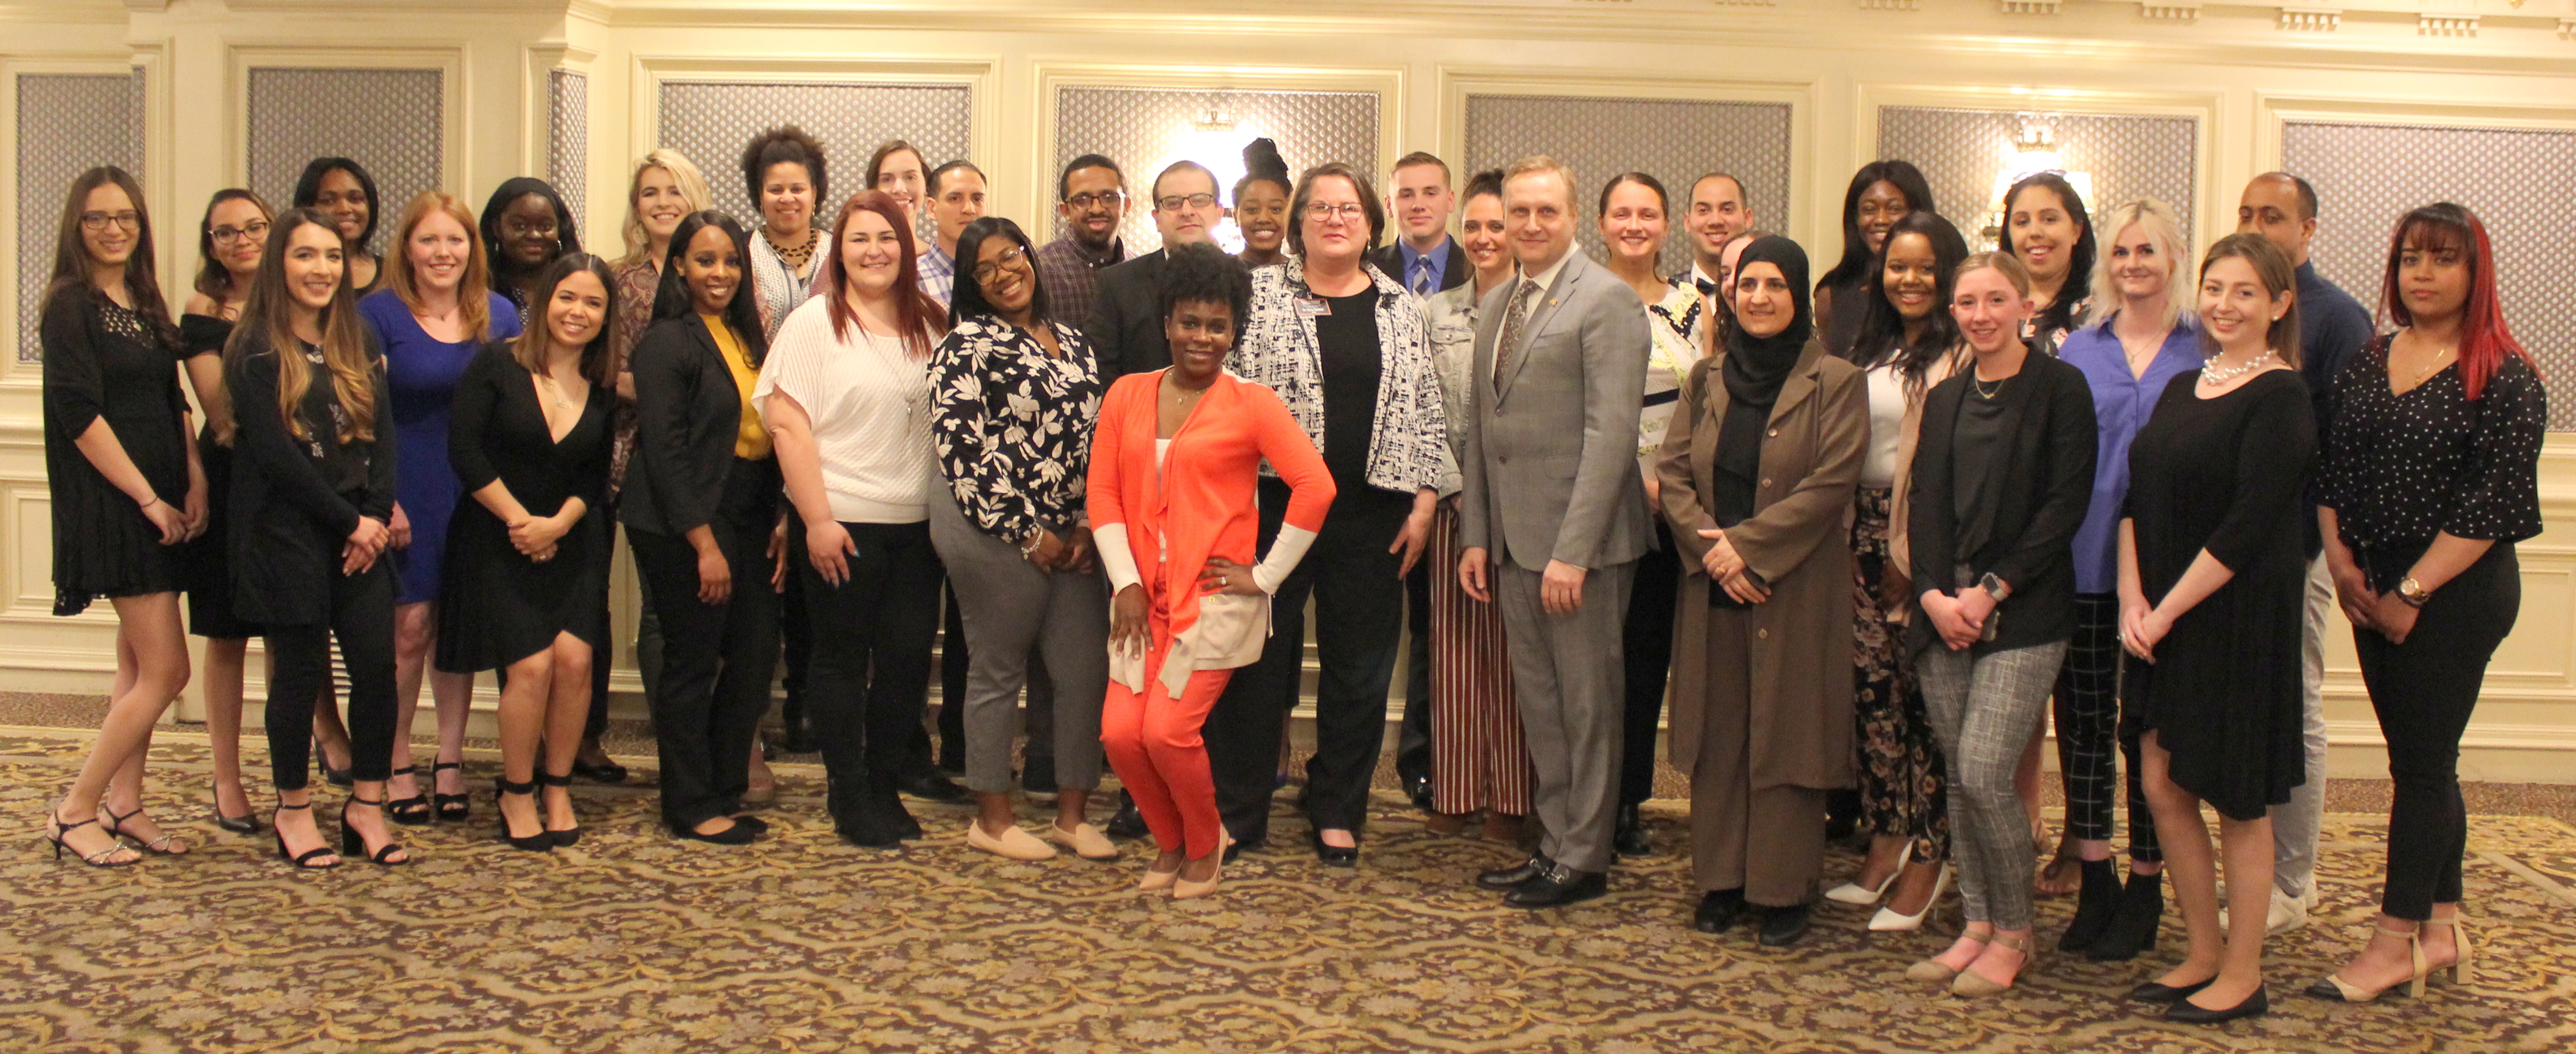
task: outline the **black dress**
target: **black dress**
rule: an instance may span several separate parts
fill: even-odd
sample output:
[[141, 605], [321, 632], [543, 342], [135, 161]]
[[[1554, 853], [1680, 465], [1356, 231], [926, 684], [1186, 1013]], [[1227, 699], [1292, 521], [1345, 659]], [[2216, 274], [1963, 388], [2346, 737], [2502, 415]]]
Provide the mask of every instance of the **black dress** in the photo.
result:
[[[501, 668], [550, 647], [560, 633], [568, 632], [597, 649], [607, 644], [606, 589], [610, 540], [606, 502], [614, 389], [592, 385], [578, 420], [560, 442], [551, 437], [533, 375], [516, 361], [507, 342], [487, 345], [465, 372], [457, 388], [448, 438], [450, 459], [464, 492], [451, 521], [440, 591], [437, 667], [453, 673]], [[551, 516], [571, 498], [581, 498], [588, 511], [558, 542], [555, 557], [537, 563], [512, 547], [507, 525], [472, 495], [498, 479], [531, 515]]]
[[[199, 456], [208, 489], [209, 518], [205, 531], [187, 547], [183, 572], [189, 599], [189, 630], [194, 636], [243, 640], [263, 634], [260, 627], [236, 615], [228, 554], [230, 493], [234, 456], [232, 447], [217, 442], [211, 419], [201, 428], [198, 438]], [[180, 321], [183, 360], [204, 356], [221, 357], [235, 322], [214, 316], [185, 313]]]
[[2173, 377], [2130, 449], [2132, 478], [2122, 515], [2133, 520], [2141, 586], [2151, 605], [2171, 589], [2204, 549], [2234, 573], [2229, 581], [2178, 619], [2155, 649], [2156, 663], [2127, 662], [2129, 712], [2141, 731], [2154, 730], [2171, 757], [2171, 779], [2232, 819], [2259, 819], [2304, 780], [2302, 636], [2305, 583], [2303, 483], [2314, 459], [2313, 410], [2305, 384], [2295, 370], [2273, 370], [2213, 399], [2197, 396], [2198, 371]]
[[75, 443], [98, 419], [106, 419], [122, 448], [162, 501], [179, 508], [188, 494], [186, 402], [179, 389], [176, 351], [158, 340], [147, 320], [84, 286], [56, 292], [45, 306], [40, 323], [47, 474], [53, 532], [54, 614], [80, 614], [95, 597], [120, 598], [179, 591], [183, 586], [179, 547], [167, 546], [138, 503], [105, 478]]

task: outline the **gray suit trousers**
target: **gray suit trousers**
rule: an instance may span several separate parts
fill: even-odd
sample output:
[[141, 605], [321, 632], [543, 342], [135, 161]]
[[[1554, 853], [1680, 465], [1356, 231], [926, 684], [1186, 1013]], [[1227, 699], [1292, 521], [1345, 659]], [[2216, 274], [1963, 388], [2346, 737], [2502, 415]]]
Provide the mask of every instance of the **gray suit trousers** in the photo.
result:
[[1548, 614], [1541, 605], [1542, 573], [1522, 568], [1497, 551], [1490, 565], [1495, 599], [1503, 617], [1518, 707], [1536, 774], [1532, 806], [1547, 830], [1539, 851], [1564, 866], [1586, 872], [1607, 872], [1612, 861], [1611, 839], [1618, 800], [1625, 698], [1623, 624], [1636, 566], [1634, 560], [1590, 571], [1578, 610], [1567, 617]]

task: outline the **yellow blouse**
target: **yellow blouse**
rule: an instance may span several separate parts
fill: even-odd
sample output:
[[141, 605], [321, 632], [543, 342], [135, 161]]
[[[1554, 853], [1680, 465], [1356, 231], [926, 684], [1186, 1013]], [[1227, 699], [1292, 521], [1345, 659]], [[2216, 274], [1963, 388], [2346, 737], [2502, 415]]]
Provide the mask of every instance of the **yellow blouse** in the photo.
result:
[[749, 363], [746, 350], [724, 319], [718, 316], [699, 315], [720, 350], [737, 386], [741, 403], [741, 418], [734, 452], [737, 457], [756, 460], [771, 457], [772, 440], [753, 401], [753, 395], [759, 376], [759, 370]]

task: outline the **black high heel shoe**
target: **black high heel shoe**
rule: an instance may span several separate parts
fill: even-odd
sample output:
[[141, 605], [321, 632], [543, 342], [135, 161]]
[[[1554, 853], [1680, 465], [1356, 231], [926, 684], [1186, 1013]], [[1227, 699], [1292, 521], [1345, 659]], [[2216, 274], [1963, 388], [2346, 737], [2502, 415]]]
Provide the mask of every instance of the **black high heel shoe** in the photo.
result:
[[1324, 843], [1321, 828], [1310, 829], [1310, 843], [1319, 861], [1326, 866], [1343, 867], [1356, 867], [1359, 855], [1357, 832], [1351, 832], [1355, 845], [1348, 847], [1337, 847]]
[[157, 855], [183, 855], [186, 850], [173, 851], [170, 847], [176, 835], [166, 832], [158, 837], [147, 840], [138, 835], [130, 834], [122, 830], [123, 823], [136, 816], [142, 815], [144, 810], [139, 807], [131, 812], [120, 814], [102, 804], [102, 810], [106, 812], [109, 818], [104, 827], [107, 832], [119, 838], [133, 838], [140, 848]]
[[[416, 782], [414, 796], [393, 800], [385, 804], [386, 816], [395, 823], [407, 826], [422, 826], [431, 822], [432, 812], [428, 796], [418, 791]], [[417, 771], [415, 766], [407, 766], [392, 770], [391, 775], [413, 775]]]
[[[139, 863], [142, 857], [139, 853], [132, 859], [112, 860], [113, 856], [130, 848], [121, 841], [113, 841], [110, 847], [91, 854], [81, 854], [76, 848], [71, 851], [88, 866], [107, 868], [124, 867]], [[77, 827], [99, 823], [95, 816], [76, 822], [67, 823], [60, 818], [58, 811], [49, 812], [49, 819], [54, 829], [44, 837], [53, 844], [55, 860], [59, 860], [68, 847], [64, 836]]]
[[459, 770], [461, 779], [461, 763], [440, 761], [432, 765], [432, 798], [435, 804], [435, 815], [438, 820], [450, 822], [462, 822], [470, 817], [470, 796], [464, 793], [454, 794], [436, 793], [435, 788], [436, 773], [447, 770]]
[[540, 831], [527, 837], [512, 834], [507, 813], [499, 807], [501, 797], [508, 794], [535, 798], [537, 786], [535, 782], [512, 782], [504, 778], [496, 781], [496, 811], [501, 813], [500, 840], [521, 851], [549, 852], [555, 845], [553, 834], [542, 828], [542, 808], [538, 810], [540, 814]]
[[[345, 804], [341, 818], [341, 856], [363, 856], [379, 866], [401, 866], [412, 862], [403, 846], [389, 839], [384, 846], [368, 853], [364, 836], [351, 825], [349, 818], [349, 807], [366, 806], [383, 810], [386, 804], [383, 800], [370, 801], [353, 795]], [[397, 853], [404, 855], [400, 860], [392, 858]]]
[[[578, 843], [583, 833], [578, 823], [567, 829], [557, 829], [547, 828], [545, 834], [556, 848], [570, 847]], [[539, 774], [535, 782], [544, 787], [566, 788], [567, 800], [569, 805], [569, 787], [573, 777], [569, 773], [561, 775]], [[542, 826], [545, 819], [544, 805], [541, 799], [539, 805], [540, 821]]]
[[317, 736], [312, 740], [312, 754], [316, 765], [321, 771], [328, 783], [334, 786], [345, 787], [353, 786], [354, 779], [352, 770], [348, 768], [334, 769], [328, 764], [327, 753]]
[[[273, 811], [271, 825], [279, 858], [300, 869], [317, 870], [337, 868], [342, 862], [326, 840], [323, 845], [300, 854], [291, 853], [284, 840], [282, 830], [278, 829]], [[277, 805], [275, 812], [302, 810], [310, 810], [311, 801], [297, 805]], [[315, 859], [326, 856], [335, 857], [328, 863], [313, 863]]]
[[260, 829], [260, 824], [254, 813], [237, 816], [230, 816], [222, 812], [220, 805], [220, 794], [218, 794], [216, 803], [212, 811], [212, 820], [221, 829], [231, 833], [247, 835], [257, 833]]

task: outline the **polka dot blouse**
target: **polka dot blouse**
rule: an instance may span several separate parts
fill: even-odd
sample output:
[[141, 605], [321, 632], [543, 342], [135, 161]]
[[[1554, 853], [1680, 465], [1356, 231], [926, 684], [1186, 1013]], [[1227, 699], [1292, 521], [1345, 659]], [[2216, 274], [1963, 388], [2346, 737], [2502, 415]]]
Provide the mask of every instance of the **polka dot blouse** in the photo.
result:
[[2321, 504], [2336, 510], [2342, 541], [2355, 548], [2412, 555], [2428, 546], [2438, 532], [2468, 539], [2510, 542], [2532, 537], [2543, 528], [2537, 493], [2537, 463], [2546, 431], [2546, 398], [2540, 378], [2525, 360], [2508, 356], [2472, 403], [2457, 361], [2403, 394], [2391, 394], [2387, 366], [2388, 338], [2381, 338], [2339, 372], [2331, 389], [2334, 408], [2321, 477]]

